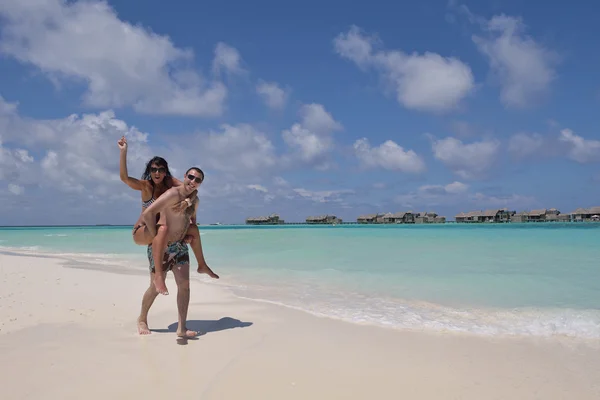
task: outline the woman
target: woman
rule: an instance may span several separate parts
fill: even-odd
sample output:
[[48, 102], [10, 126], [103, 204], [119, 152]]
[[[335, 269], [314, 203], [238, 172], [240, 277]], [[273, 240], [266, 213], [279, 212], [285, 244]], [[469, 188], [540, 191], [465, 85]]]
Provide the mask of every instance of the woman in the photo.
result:
[[[130, 187], [135, 190], [141, 191], [142, 211], [149, 206], [166, 191], [173, 186], [179, 186], [183, 183], [172, 176], [169, 170], [168, 163], [164, 158], [156, 156], [147, 162], [145, 170], [140, 180], [128, 175], [127, 166], [127, 139], [123, 136], [118, 142], [118, 146], [120, 150], [120, 177], [122, 181]], [[166, 248], [167, 226], [163, 224], [159, 227], [156, 237], [149, 237], [148, 235], [136, 234], [137, 229], [140, 226], [136, 223], [133, 234], [134, 242], [139, 245], [152, 245], [154, 254], [159, 258], [164, 252]], [[163, 263], [161, 258], [161, 262], [155, 264], [160, 266]]]

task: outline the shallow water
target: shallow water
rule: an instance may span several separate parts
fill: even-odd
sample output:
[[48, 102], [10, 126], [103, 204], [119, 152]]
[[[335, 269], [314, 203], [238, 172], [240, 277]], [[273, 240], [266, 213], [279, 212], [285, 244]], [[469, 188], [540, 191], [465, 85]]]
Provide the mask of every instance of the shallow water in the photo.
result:
[[[492, 335], [513, 334], [543, 336], [558, 335], [600, 339], [600, 249], [596, 244], [600, 238], [600, 224], [524, 224], [478, 225], [447, 224], [443, 225], [406, 225], [366, 226], [362, 225], [314, 226], [293, 225], [278, 227], [220, 226], [200, 227], [205, 255], [210, 265], [222, 278], [218, 283], [230, 286], [240, 296], [274, 302], [321, 315], [400, 328], [464, 332]], [[41, 227], [37, 228], [0, 228], [0, 247], [39, 253], [61, 253], [67, 257], [84, 257], [95, 262], [132, 265], [146, 269], [145, 248], [132, 244], [130, 227]]]

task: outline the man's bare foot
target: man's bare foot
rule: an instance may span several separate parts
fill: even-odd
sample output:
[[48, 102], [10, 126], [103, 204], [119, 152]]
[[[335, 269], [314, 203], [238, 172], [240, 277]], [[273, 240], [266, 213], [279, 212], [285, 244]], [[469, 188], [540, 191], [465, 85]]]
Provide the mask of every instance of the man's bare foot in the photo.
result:
[[193, 338], [195, 337], [200, 333], [192, 330], [189, 330], [186, 328], [185, 327], [182, 331], [178, 330], [176, 334], [177, 334], [178, 337], [187, 338]]
[[156, 273], [155, 276], [154, 280], [154, 284], [156, 289], [159, 294], [167, 295], [169, 294], [168, 290], [166, 286], [166, 276], [158, 273]]
[[219, 279], [219, 276], [212, 271], [208, 266], [207, 264], [199, 264], [197, 271], [197, 272], [201, 274], [203, 273], [207, 274], [211, 277], [217, 279]]
[[146, 321], [144, 321], [138, 320], [138, 333], [141, 335], [147, 335], [151, 334], [151, 331], [150, 331]]

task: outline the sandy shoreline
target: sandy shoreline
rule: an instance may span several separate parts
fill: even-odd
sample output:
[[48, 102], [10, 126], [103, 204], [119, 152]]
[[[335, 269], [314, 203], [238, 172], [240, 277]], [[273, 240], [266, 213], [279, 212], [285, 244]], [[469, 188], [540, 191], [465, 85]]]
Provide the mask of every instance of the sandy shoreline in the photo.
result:
[[220, 286], [192, 281], [192, 296], [189, 313], [189, 328], [207, 331], [205, 335], [184, 345], [177, 344], [173, 331], [176, 327], [175, 288], [171, 275], [167, 280], [172, 295], [157, 299], [150, 313], [149, 322], [153, 335], [138, 337], [135, 327], [141, 296], [149, 281], [144, 271], [105, 269], [80, 263], [65, 263], [59, 259], [0, 254], [0, 373], [3, 378], [2, 397], [9, 399], [125, 399], [138, 398], [153, 399], [177, 397], [205, 399], [354, 399], [387, 398], [430, 399], [600, 399], [600, 350], [596, 344], [567, 341], [480, 338], [469, 336], [405, 332], [371, 326], [362, 326], [315, 316], [282, 307], [237, 298]]

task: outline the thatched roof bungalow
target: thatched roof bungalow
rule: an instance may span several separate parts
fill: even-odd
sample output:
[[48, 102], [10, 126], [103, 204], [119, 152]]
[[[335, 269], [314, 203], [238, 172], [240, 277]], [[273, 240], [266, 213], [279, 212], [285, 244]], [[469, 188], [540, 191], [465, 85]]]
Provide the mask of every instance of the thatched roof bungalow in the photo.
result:
[[334, 215], [323, 215], [319, 216], [310, 216], [306, 218], [306, 223], [311, 224], [326, 224], [341, 223], [342, 219], [338, 218]]
[[376, 213], [374, 214], [370, 214], [362, 215], [357, 218], [357, 222], [360, 223], [376, 223], [378, 218], [383, 216], [385, 214], [380, 213]]
[[272, 214], [268, 216], [250, 217], [246, 218], [246, 224], [253, 225], [269, 225], [284, 224], [284, 220], [280, 219], [279, 215], [277, 214]]
[[510, 217], [510, 222], [516, 223], [520, 223], [527, 222], [529, 213], [525, 211], [526, 212], [520, 212], [516, 213]]
[[600, 206], [594, 206], [596, 207], [584, 208], [579, 208], [571, 213], [572, 220], [577, 222], [584, 221], [595, 221], [600, 219]]
[[474, 223], [479, 222], [483, 215], [483, 211], [472, 211], [468, 212], [462, 212], [456, 215], [454, 220], [458, 223]]
[[414, 220], [416, 224], [431, 223], [440, 223], [445, 222], [445, 217], [440, 217], [437, 213], [433, 212], [421, 212], [416, 215]]

